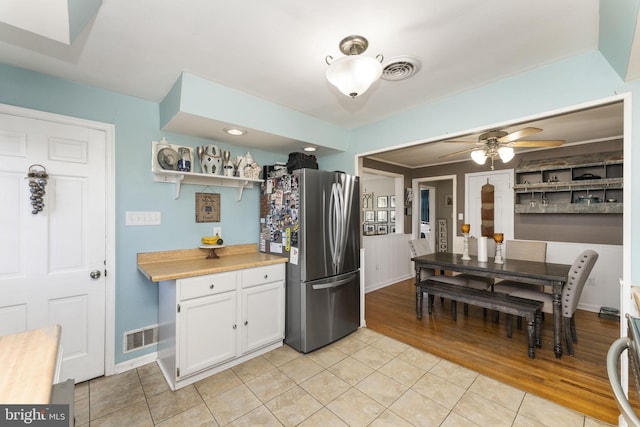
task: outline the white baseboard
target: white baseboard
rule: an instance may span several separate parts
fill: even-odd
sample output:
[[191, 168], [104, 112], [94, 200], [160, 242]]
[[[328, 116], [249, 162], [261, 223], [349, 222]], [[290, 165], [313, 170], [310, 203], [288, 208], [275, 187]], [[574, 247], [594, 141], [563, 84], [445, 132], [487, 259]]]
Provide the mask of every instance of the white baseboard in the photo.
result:
[[365, 288], [365, 293], [368, 293], [388, 286], [414, 277], [413, 271], [411, 274], [406, 274], [408, 275], [401, 276], [382, 282], [374, 284]]
[[156, 361], [158, 358], [157, 352], [154, 352], [132, 359], [126, 361], [115, 365], [115, 374], [122, 373], [142, 366]]

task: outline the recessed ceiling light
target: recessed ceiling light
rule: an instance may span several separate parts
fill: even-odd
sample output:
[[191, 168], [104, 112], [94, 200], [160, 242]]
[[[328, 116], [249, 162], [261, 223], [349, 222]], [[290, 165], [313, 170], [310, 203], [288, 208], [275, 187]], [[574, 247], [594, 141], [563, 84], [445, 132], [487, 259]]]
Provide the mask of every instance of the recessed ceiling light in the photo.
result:
[[304, 147], [303, 150], [308, 152], [312, 152], [316, 151], [316, 148], [311, 146], [307, 146], [309, 147]]
[[225, 133], [235, 136], [241, 136], [246, 134], [248, 132], [247, 131], [242, 129], [230, 127], [227, 127], [223, 129]]

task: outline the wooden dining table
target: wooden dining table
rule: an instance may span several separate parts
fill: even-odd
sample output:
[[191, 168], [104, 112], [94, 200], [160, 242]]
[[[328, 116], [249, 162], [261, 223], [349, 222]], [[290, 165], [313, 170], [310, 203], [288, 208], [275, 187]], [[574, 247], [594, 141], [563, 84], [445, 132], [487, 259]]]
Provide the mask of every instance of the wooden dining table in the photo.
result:
[[[471, 256], [469, 260], [463, 260], [461, 254], [457, 254], [445, 252], [438, 252], [411, 258], [415, 262], [416, 278], [416, 283], [420, 282], [421, 270], [426, 269], [442, 272], [447, 271], [471, 274], [484, 277], [496, 279], [512, 280], [528, 284], [542, 286], [550, 286], [553, 294], [553, 312], [554, 352], [557, 359], [562, 357], [562, 310], [561, 301], [562, 289], [567, 280], [568, 275], [571, 265], [543, 262], [504, 259], [504, 263], [498, 264], [494, 262], [494, 258], [490, 257], [486, 262], [480, 262], [476, 256]], [[422, 289], [416, 285], [416, 301], [422, 300]]]

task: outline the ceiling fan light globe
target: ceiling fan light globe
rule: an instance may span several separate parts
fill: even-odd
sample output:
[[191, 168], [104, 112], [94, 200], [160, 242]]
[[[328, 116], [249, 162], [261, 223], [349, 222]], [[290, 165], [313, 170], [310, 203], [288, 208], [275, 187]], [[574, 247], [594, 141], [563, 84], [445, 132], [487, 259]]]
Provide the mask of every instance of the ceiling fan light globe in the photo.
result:
[[374, 58], [355, 55], [340, 58], [332, 62], [326, 72], [326, 76], [328, 81], [335, 86], [344, 94], [353, 98], [362, 94], [376, 81], [380, 78], [382, 71], [381, 63]]
[[515, 155], [514, 150], [512, 147], [503, 146], [498, 149], [498, 154], [501, 160], [505, 163], [506, 163], [513, 159], [514, 155]]
[[481, 150], [475, 150], [471, 152], [471, 157], [473, 161], [480, 165], [483, 165], [486, 161], [487, 158], [485, 150], [479, 149]]

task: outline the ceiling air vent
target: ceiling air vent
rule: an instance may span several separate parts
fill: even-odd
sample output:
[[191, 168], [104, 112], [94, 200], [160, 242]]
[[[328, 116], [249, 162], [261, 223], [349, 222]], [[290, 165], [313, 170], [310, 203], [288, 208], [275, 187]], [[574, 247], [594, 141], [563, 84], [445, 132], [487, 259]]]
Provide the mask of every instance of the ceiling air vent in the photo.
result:
[[396, 81], [403, 80], [410, 77], [419, 71], [421, 64], [417, 58], [408, 56], [398, 56], [390, 59], [383, 64], [382, 79], [390, 81]]

